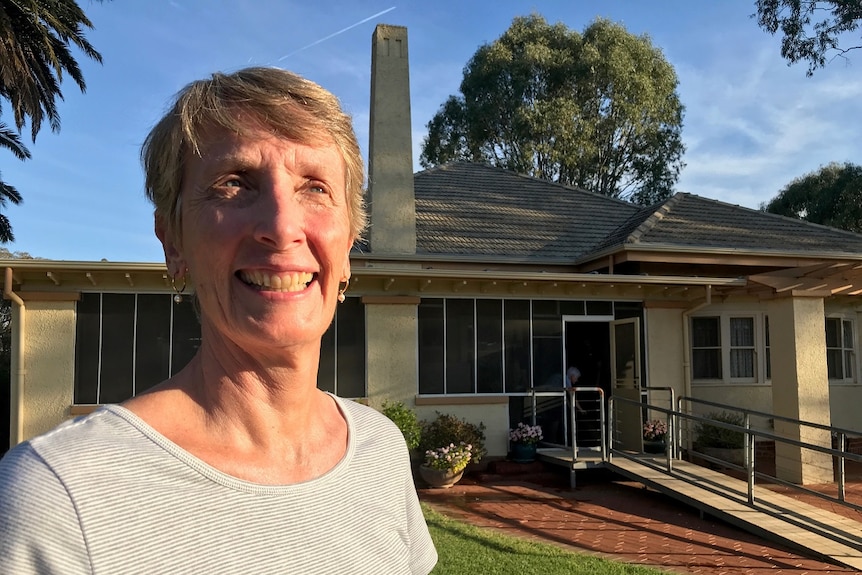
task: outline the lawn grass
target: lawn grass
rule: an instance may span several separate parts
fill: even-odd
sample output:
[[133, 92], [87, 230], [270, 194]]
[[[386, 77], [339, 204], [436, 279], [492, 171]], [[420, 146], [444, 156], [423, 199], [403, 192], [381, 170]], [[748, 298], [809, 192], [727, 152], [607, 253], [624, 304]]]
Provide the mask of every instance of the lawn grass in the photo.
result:
[[559, 574], [622, 575], [654, 575], [667, 573], [659, 570], [605, 559], [585, 554], [574, 553], [553, 545], [525, 540], [483, 529], [448, 518], [436, 512], [427, 505], [423, 504], [423, 511], [439, 556], [438, 564], [432, 572], [433, 575], [555, 575]]

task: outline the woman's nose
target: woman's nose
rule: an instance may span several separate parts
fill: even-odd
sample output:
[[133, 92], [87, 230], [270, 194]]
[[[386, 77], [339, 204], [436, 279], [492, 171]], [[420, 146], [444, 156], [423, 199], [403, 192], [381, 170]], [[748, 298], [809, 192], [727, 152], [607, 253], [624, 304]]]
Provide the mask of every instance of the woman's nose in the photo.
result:
[[303, 217], [301, 206], [296, 200], [292, 184], [284, 181], [275, 181], [268, 184], [262, 189], [255, 210], [255, 220], [254, 236], [255, 240], [277, 250], [285, 249], [292, 245], [303, 241], [304, 235], [302, 223]]

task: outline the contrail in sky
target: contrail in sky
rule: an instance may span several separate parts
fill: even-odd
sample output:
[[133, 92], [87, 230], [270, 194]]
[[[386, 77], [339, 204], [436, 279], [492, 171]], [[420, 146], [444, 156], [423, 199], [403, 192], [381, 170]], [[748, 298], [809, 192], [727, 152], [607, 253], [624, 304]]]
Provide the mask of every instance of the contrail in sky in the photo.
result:
[[349, 26], [316, 41], [279, 58], [277, 61], [281, 61], [309, 48], [321, 43], [347, 31], [368, 21], [394, 10], [396, 7], [394, 6], [377, 13]]

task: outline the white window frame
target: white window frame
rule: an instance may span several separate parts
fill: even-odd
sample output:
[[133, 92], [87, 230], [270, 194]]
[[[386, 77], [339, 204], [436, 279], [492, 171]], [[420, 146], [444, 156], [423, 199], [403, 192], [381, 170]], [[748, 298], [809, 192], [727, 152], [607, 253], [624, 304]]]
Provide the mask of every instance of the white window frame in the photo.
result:
[[[857, 351], [859, 339], [857, 336], [857, 325], [856, 318], [847, 315], [837, 314], [827, 314], [825, 321], [837, 321], [839, 326], [839, 347], [828, 347], [827, 341], [827, 374], [828, 372], [828, 358], [830, 350], [841, 350], [841, 361], [842, 377], [838, 378], [829, 378], [829, 384], [858, 384], [859, 362]], [[852, 371], [849, 377], [846, 372], [847, 358], [848, 353], [850, 357], [850, 364]], [[845, 338], [848, 334], [848, 330], [851, 339], [850, 347], [845, 347]]]
[[[724, 311], [705, 312], [690, 316], [692, 320], [699, 318], [719, 318], [721, 367], [722, 378], [699, 379], [694, 377], [694, 370], [693, 343], [690, 338], [688, 350], [692, 380], [692, 384], [728, 384], [765, 385], [769, 383], [766, 377], [765, 329], [764, 324], [765, 314], [751, 311], [740, 311], [728, 310]], [[753, 349], [753, 375], [749, 377], [731, 377], [731, 349]], [[749, 346], [731, 346], [731, 319], [751, 319], [753, 323], [753, 344]], [[693, 326], [689, 322], [689, 330]]]

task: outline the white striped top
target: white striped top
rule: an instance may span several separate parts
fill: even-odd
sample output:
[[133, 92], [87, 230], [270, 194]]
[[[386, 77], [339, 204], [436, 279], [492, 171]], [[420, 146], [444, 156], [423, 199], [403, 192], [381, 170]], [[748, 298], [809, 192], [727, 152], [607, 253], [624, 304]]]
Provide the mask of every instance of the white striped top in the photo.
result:
[[0, 462], [0, 574], [209, 574], [427, 574], [438, 559], [419, 506], [403, 436], [390, 420], [371, 408], [336, 398], [349, 427], [346, 456], [331, 470], [315, 480], [284, 486], [259, 485], [226, 475], [179, 448], [120, 405], [106, 407], [13, 448]]

